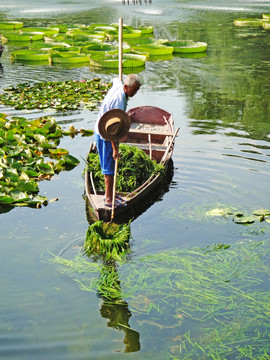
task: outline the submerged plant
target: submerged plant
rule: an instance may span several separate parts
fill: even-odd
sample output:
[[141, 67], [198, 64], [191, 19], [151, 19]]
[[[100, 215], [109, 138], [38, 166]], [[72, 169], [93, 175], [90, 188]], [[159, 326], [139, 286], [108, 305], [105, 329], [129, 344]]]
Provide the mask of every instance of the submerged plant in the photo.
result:
[[[265, 285], [266, 278], [269, 274], [269, 268], [266, 262], [269, 252], [269, 242], [263, 242], [237, 245], [214, 244], [212, 248], [166, 251], [134, 259], [128, 263], [118, 264], [118, 274], [112, 273], [108, 277], [108, 269], [103, 269], [101, 278], [97, 280], [95, 273], [89, 273], [88, 266], [84, 274], [84, 266], [82, 262], [79, 272], [88, 278], [76, 279], [83, 290], [99, 292], [101, 287], [103, 297], [118, 299], [122, 298], [127, 302], [137, 324], [137, 331], [142, 325], [145, 334], [160, 335], [160, 349], [163, 353], [163, 358], [174, 359], [215, 359], [219, 360], [230, 359], [269, 359], [270, 351], [269, 334], [270, 330], [269, 319], [270, 313], [269, 300], [270, 294]], [[73, 267], [78, 271], [78, 259]]]

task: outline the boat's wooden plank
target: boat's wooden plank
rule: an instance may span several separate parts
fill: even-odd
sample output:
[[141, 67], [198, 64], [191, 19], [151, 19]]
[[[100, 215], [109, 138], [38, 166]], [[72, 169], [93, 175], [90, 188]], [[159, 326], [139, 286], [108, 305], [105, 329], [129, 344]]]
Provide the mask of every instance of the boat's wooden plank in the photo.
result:
[[95, 204], [97, 209], [104, 208], [104, 202], [105, 196], [103, 195], [97, 195], [91, 194], [92, 199]]
[[167, 136], [173, 136], [174, 134], [171, 130], [171, 128], [167, 125], [151, 124], [136, 122], [131, 123], [131, 124], [129, 132], [131, 133], [146, 134], [164, 135]]
[[[150, 149], [149, 144], [138, 143], [130, 142], [131, 143], [125, 142], [126, 145], [135, 146], [143, 150], [148, 150]], [[167, 146], [157, 145], [156, 145], [152, 143], [151, 146], [152, 151], [161, 151], [165, 152], [167, 148]]]
[[130, 128], [129, 133], [147, 134], [154, 135], [171, 136], [175, 135], [174, 134], [173, 132], [169, 131], [164, 131], [152, 129], [143, 129], [133, 128], [135, 129]]

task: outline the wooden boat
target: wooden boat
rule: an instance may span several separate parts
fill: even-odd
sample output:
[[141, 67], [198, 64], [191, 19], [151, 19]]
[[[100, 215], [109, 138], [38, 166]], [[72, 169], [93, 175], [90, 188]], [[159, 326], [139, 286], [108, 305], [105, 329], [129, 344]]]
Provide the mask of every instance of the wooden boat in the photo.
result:
[[[173, 152], [175, 138], [177, 135], [179, 128], [175, 131], [174, 128], [174, 121], [172, 115], [166, 111], [160, 108], [152, 106], [141, 106], [129, 110], [128, 113], [131, 119], [131, 126], [124, 143], [138, 147], [144, 151], [153, 159], [162, 164], [167, 168]], [[115, 192], [126, 200], [126, 206], [115, 207], [114, 212], [114, 222], [124, 214], [126, 218], [132, 218], [134, 213], [134, 208], [141, 207], [145, 199], [160, 183], [164, 177], [162, 174], [153, 175], [142, 185], [132, 192], [127, 194]], [[87, 199], [89, 203], [89, 211], [92, 211], [95, 218], [99, 220], [110, 221], [112, 209], [104, 205], [104, 201], [105, 195], [104, 191], [97, 191], [94, 186], [92, 174], [87, 171], [85, 173], [85, 191]], [[94, 143], [92, 143], [89, 152], [95, 152], [97, 151]]]

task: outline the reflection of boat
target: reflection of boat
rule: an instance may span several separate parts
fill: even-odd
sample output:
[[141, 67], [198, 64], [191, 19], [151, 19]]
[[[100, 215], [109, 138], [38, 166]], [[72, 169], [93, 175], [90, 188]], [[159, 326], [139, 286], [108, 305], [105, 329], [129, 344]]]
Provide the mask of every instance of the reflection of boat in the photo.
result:
[[[139, 148], [146, 152], [150, 157], [159, 163], [162, 163], [168, 172], [169, 165], [173, 151], [174, 141], [179, 129], [174, 132], [174, 124], [172, 115], [161, 108], [150, 106], [140, 106], [132, 109], [128, 111], [131, 121], [131, 126], [125, 143]], [[126, 200], [126, 206], [116, 207], [114, 211], [114, 219], [116, 220], [122, 216], [132, 218], [137, 209], [141, 209], [146, 205], [146, 200], [150, 198], [157, 187], [165, 177], [161, 172], [153, 175], [143, 184], [134, 191], [128, 194], [122, 193], [118, 193]], [[104, 191], [96, 191], [93, 183], [91, 174], [87, 171], [85, 173], [85, 187], [86, 195], [90, 205], [91, 210], [96, 218], [100, 220], [111, 221], [111, 208], [104, 206]], [[95, 144], [91, 144], [89, 152], [97, 152]]]

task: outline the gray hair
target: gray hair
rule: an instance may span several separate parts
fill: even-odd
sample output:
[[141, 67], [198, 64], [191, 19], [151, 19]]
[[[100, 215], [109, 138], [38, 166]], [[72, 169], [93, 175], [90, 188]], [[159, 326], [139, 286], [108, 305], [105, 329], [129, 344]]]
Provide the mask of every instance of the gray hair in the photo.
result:
[[134, 74], [131, 74], [127, 75], [127, 76], [124, 81], [124, 85], [129, 86], [127, 87], [131, 87], [135, 85], [136, 85], [140, 86], [141, 84], [140, 80], [138, 76], [139, 75]]

